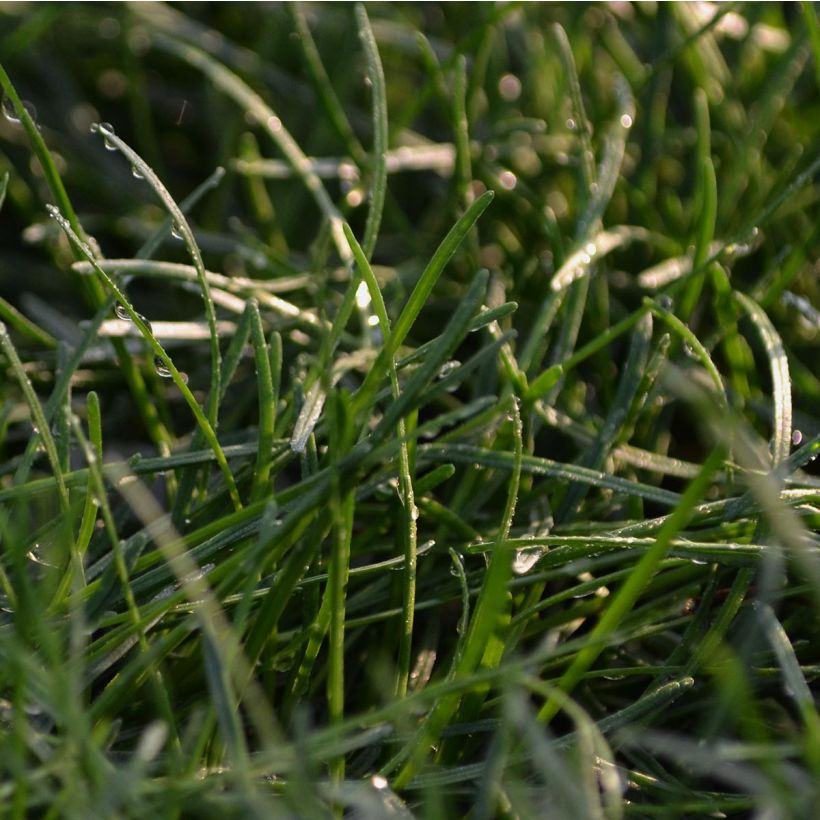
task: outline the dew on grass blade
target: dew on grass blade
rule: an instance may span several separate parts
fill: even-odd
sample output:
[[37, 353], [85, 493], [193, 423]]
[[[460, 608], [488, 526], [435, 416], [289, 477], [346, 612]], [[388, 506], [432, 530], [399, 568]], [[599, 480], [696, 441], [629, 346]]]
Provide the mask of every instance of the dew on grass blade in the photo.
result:
[[535, 547], [534, 548], [518, 549], [513, 559], [512, 572], [517, 575], [523, 575], [530, 571], [540, 559], [547, 552], [547, 548]]
[[137, 179], [144, 179], [144, 175], [139, 169], [136, 165], [132, 165], [131, 170], [132, 176]]
[[172, 228], [170, 233], [171, 237], [182, 242], [183, 238], [183, 234], [181, 228], [175, 223]]
[[154, 362], [155, 371], [160, 377], [165, 378], [172, 378], [173, 375], [172, 372], [159, 357], [155, 357]]
[[131, 317], [127, 310], [120, 304], [114, 306], [114, 311], [117, 317], [122, 320], [129, 321], [131, 320]]
[[[10, 96], [4, 96], [2, 100], [2, 112], [6, 120], [13, 124], [21, 124], [21, 118]], [[22, 105], [28, 114], [32, 121], [36, 121], [36, 109], [33, 104], [27, 101], [22, 101]]]
[[115, 135], [115, 131], [112, 125], [107, 122], [101, 122], [99, 123], [93, 123], [90, 127], [90, 131], [93, 133], [102, 133], [104, 146], [108, 151], [117, 151], [117, 146], [109, 137]]

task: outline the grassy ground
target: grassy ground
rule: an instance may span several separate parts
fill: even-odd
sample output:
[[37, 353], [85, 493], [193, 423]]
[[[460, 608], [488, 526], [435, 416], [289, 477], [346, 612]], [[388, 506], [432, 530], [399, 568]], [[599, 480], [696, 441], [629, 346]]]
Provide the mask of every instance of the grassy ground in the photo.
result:
[[692, 4], [486, 4], [325, 5], [209, 4], [18, 4], [0, 7], [3, 113], [0, 129], [0, 539], [0, 802], [7, 817], [548, 817], [812, 817], [820, 795], [820, 722], [812, 689], [820, 671], [820, 482], [812, 462], [820, 450], [818, 142], [820, 27], [810, 4]]

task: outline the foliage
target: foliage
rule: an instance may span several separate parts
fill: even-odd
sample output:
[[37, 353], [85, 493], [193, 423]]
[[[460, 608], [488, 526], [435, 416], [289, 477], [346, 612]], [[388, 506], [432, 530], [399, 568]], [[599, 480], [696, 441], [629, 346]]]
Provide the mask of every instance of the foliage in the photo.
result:
[[820, 794], [820, 724], [812, 687], [820, 669], [820, 485], [813, 462], [820, 448], [817, 166], [819, 30], [812, 4], [86, 4], [41, 4], [0, 8], [4, 121], [0, 125], [0, 399], [0, 800], [12, 817], [276, 816], [435, 817], [809, 816]]

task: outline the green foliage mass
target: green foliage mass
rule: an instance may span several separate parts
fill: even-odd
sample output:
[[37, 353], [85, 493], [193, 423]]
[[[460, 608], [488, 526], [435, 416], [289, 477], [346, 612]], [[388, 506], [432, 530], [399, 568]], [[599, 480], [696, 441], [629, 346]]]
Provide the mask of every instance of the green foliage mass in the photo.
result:
[[812, 817], [820, 795], [820, 723], [813, 690], [820, 671], [820, 453], [818, 127], [820, 123], [820, 28], [813, 4], [694, 3], [510, 4], [6, 4], [0, 8], [0, 583], [0, 803], [5, 817], [591, 818]]

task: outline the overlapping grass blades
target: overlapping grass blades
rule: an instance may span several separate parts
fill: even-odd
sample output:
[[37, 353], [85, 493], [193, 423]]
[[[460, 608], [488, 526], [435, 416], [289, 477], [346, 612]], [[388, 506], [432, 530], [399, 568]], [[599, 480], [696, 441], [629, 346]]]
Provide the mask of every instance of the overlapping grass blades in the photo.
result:
[[0, 801], [15, 816], [522, 816], [811, 816], [818, 798], [820, 723], [815, 702], [820, 598], [816, 288], [816, 13], [804, 3], [805, 30], [773, 4], [706, 6], [372, 5], [171, 7], [146, 3], [105, 9], [15, 6], [0, 10], [4, 123], [0, 121], [0, 698]]

